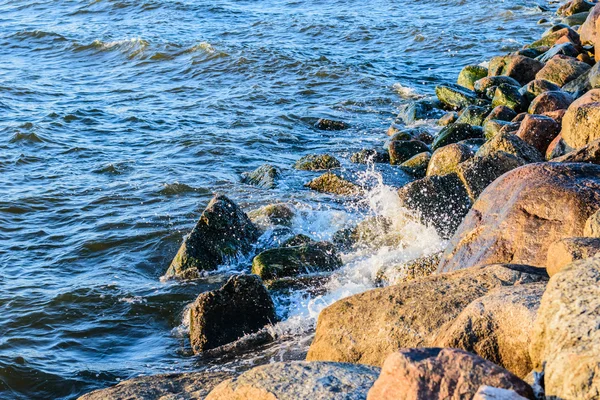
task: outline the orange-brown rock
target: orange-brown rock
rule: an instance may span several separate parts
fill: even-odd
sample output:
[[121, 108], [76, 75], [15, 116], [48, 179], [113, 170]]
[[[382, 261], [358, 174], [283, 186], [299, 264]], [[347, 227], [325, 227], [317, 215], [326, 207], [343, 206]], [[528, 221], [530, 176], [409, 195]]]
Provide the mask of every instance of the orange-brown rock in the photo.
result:
[[543, 113], [542, 115], [547, 116], [555, 120], [557, 123], [562, 125], [562, 120], [566, 112], [566, 109], [559, 109], [561, 110], [552, 111]]
[[552, 161], [560, 162], [571, 163], [587, 163], [600, 164], [600, 139], [594, 141], [583, 147], [577, 150], [575, 150], [556, 158]]
[[516, 132], [516, 136], [520, 137], [522, 140], [536, 148], [541, 154], [545, 154], [549, 145], [560, 132], [561, 126], [556, 121], [549, 117], [538, 115], [527, 115], [522, 121], [518, 131]]
[[561, 135], [564, 142], [571, 149], [578, 149], [595, 140], [600, 139], [600, 89], [593, 89], [572, 103], [563, 117]]
[[561, 156], [564, 155], [566, 150], [564, 142], [562, 141], [562, 137], [560, 134], [551, 142], [546, 151], [545, 158], [549, 161]]
[[548, 250], [546, 268], [549, 275], [552, 276], [559, 272], [565, 266], [575, 261], [592, 257], [599, 253], [600, 253], [600, 238], [578, 237], [571, 238], [565, 238], [557, 241], [551, 244]]
[[591, 9], [589, 14], [586, 20], [580, 29], [580, 38], [581, 44], [586, 45], [595, 45], [598, 38], [597, 21], [600, 14], [600, 6], [596, 5]]
[[592, 164], [572, 163], [540, 163], [525, 165], [504, 175], [491, 184], [479, 197], [450, 241], [438, 267], [439, 273], [493, 263], [519, 263], [545, 268], [548, 246], [557, 240], [568, 237], [581, 236], [587, 218], [600, 207], [600, 167]]
[[558, 110], [567, 109], [574, 100], [572, 96], [568, 93], [560, 91], [550, 91], [542, 93], [535, 98], [530, 105], [528, 112], [531, 114], [541, 114]]
[[379, 377], [369, 392], [367, 400], [461, 400], [472, 399], [481, 385], [485, 385], [505, 389], [513, 390], [526, 398], [533, 399], [533, 391], [528, 384], [504, 369], [480, 357], [458, 349], [440, 348], [422, 348], [420, 349], [404, 349], [391, 355], [386, 359]]
[[574, 58], [566, 56], [557, 55], [547, 62], [543, 68], [536, 74], [535, 79], [541, 79], [549, 81], [556, 84], [561, 87], [567, 83], [577, 78], [590, 69], [589, 65]]

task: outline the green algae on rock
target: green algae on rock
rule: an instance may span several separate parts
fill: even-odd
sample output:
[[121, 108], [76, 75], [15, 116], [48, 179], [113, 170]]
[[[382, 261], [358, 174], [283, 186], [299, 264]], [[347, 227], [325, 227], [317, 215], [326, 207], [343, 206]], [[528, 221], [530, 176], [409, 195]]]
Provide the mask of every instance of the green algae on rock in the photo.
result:
[[320, 171], [333, 169], [338, 168], [341, 166], [340, 162], [334, 157], [328, 154], [321, 154], [319, 155], [313, 154], [301, 157], [295, 164], [294, 168], [298, 170], [315, 171]]

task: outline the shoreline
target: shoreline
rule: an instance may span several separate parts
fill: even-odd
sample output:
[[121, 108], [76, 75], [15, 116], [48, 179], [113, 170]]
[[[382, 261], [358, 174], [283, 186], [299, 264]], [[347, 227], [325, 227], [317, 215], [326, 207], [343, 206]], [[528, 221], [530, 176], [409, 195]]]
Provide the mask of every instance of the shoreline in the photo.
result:
[[[545, 287], [561, 277], [560, 271], [573, 261], [587, 259], [599, 248], [593, 219], [600, 202], [594, 194], [600, 187], [598, 168], [569, 164], [578, 162], [600, 164], [592, 134], [577, 136], [583, 128], [572, 105], [583, 108], [595, 101], [578, 103], [589, 91], [594, 56], [580, 43], [580, 35], [571, 28], [560, 26], [533, 46], [509, 56], [494, 57], [487, 66], [465, 66], [456, 83], [436, 87], [437, 101], [419, 100], [404, 108], [389, 130], [388, 153], [369, 148], [352, 156], [355, 162], [391, 163], [415, 178], [397, 191], [403, 207], [411, 211], [449, 243], [444, 251], [407, 262], [391, 286], [351, 296], [330, 306], [326, 316], [321, 315], [306, 363], [287, 362], [276, 366], [286, 371], [292, 389], [323, 396], [340, 388], [335, 385], [307, 388], [314, 381], [299, 379], [298, 367], [315, 380], [326, 373], [356, 383], [344, 398], [385, 398], [405, 386], [383, 373], [391, 368], [424, 368], [434, 382], [433, 366], [445, 362], [438, 351], [417, 356], [404, 352], [399, 360], [401, 348], [457, 347], [475, 354], [443, 353], [451, 361], [468, 359], [482, 370], [469, 389], [479, 393], [485, 385], [514, 391], [527, 399], [540, 394], [544, 377], [532, 373], [544, 358], [534, 361], [529, 349], [532, 333], [526, 335], [527, 348], [517, 344], [518, 356], [531, 358], [522, 365], [477, 348], [477, 343], [466, 344], [457, 338], [468, 328], [455, 326], [474, 303], [486, 301], [504, 286], [533, 291], [525, 295], [506, 291], [497, 302], [512, 298], [512, 302], [527, 309], [526, 321], [542, 328], [536, 311], [545, 309], [541, 298]], [[261, 276], [257, 284], [232, 277], [222, 289], [198, 296], [192, 315], [192, 345], [199, 354], [239, 343], [240, 333], [255, 332], [255, 340], [240, 344], [248, 347], [269, 340], [260, 329], [277, 320], [267, 288], [313, 287], [315, 270], [326, 276], [341, 266], [338, 251], [361, 240], [361, 235], [382, 236], [395, 233], [386, 220], [364, 225], [365, 231], [340, 232], [339, 241], [328, 244], [299, 236], [261, 252], [252, 261], [252, 273]], [[166, 277], [192, 280], [213, 269], [229, 257], [249, 251], [261, 233], [257, 221], [263, 218], [284, 226], [294, 212], [288, 207], [272, 207], [250, 216], [224, 196], [214, 198], [170, 265]], [[374, 337], [364, 327], [388, 317], [383, 309], [371, 312], [369, 308], [386, 302], [382, 298], [399, 296], [391, 287], [423, 294], [444, 302], [425, 289], [457, 275], [482, 287], [454, 308], [445, 310], [450, 319], [428, 316], [439, 329], [442, 325], [458, 335], [449, 339], [431, 327], [419, 332], [394, 336], [385, 325], [380, 327], [384, 337]], [[202, 372], [177, 375], [195, 381], [172, 386], [173, 376], [135, 378], [108, 389], [100, 389], [80, 398], [117, 398], [126, 392], [143, 399], [145, 389], [200, 398], [247, 398], [242, 393], [250, 387], [263, 395], [275, 391], [268, 379], [251, 369], [241, 375], [248, 379], [243, 383], [235, 376], [221, 383], [223, 376], [213, 378]], [[327, 171], [306, 184], [309, 189], [341, 196], [360, 196], [363, 188], [335, 173], [340, 161], [328, 155], [319, 155], [296, 162], [296, 170]], [[244, 182], [267, 188], [274, 185], [280, 171], [268, 165], [244, 175]], [[543, 230], [545, 221], [557, 222], [556, 210], [544, 202], [560, 204], [564, 196], [564, 204], [579, 207], [550, 227], [548, 238], [529, 240]], [[507, 226], [497, 214], [510, 214], [510, 207], [525, 211], [534, 221], [506, 217], [514, 225], [508, 236], [494, 237], [494, 229]], [[405, 128], [412, 122], [438, 115], [442, 129], [435, 138], [420, 128]], [[517, 187], [524, 193], [549, 193], [537, 207], [530, 204], [531, 199], [504, 195]], [[335, 130], [348, 128], [340, 121], [318, 120], [317, 129]], [[509, 283], [495, 281], [480, 266], [496, 264], [493, 276], [510, 276]], [[215, 336], [210, 315], [227, 315], [226, 324], [221, 321]], [[354, 364], [342, 371], [325, 364], [331, 361]], [[406, 319], [422, 317], [414, 310], [400, 310]], [[403, 343], [399, 348], [381, 347], [388, 340]], [[457, 284], [444, 287], [449, 290], [469, 291]], [[574, 1], [572, 8], [587, 7], [589, 3]], [[554, 225], [573, 224], [575, 228], [567, 231]], [[493, 382], [485, 375], [491, 371], [500, 378]], [[357, 364], [372, 364], [376, 369], [360, 369]], [[555, 192], [547, 188], [550, 182], [559, 182]], [[416, 367], [424, 357], [433, 364]], [[559, 180], [569, 177], [576, 189]], [[361, 323], [349, 322], [358, 311]], [[525, 298], [534, 305], [526, 307], [520, 303]], [[485, 220], [486, 212], [494, 215], [495, 220]], [[380, 271], [383, 278], [396, 271]], [[356, 338], [350, 343], [343, 343], [346, 336]], [[513, 264], [529, 265], [526, 269], [515, 268]], [[465, 372], [451, 363], [458, 375]], [[247, 290], [242, 298], [234, 297], [242, 290]], [[490, 237], [478, 238], [488, 229]], [[548, 251], [556, 251], [557, 263]], [[502, 243], [501, 249], [486, 245]], [[232, 329], [224, 340], [222, 331]], [[547, 164], [550, 159], [564, 164]], [[256, 370], [273, 368], [269, 364]]]

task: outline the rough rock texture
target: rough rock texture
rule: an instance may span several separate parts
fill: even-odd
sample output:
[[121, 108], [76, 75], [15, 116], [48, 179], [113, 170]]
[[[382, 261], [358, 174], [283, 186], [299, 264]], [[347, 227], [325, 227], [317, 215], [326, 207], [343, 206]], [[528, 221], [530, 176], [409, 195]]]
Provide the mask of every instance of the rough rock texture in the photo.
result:
[[443, 128], [438, 134], [434, 140], [431, 147], [434, 151], [444, 146], [464, 140], [475, 138], [482, 138], [484, 137], [482, 128], [478, 126], [474, 126], [464, 123], [454, 123]]
[[590, 13], [584, 23], [581, 27], [580, 32], [580, 38], [581, 44], [586, 45], [595, 45], [598, 41], [598, 27], [596, 22], [600, 14], [600, 6], [594, 6], [590, 11]]
[[470, 105], [485, 105], [488, 103], [483, 100], [478, 98], [475, 92], [462, 86], [451, 84], [444, 84], [436, 86], [435, 90], [436, 94], [440, 102], [446, 107], [452, 110], [456, 110], [464, 108]]
[[482, 385], [475, 394], [472, 400], [525, 400], [526, 398], [521, 396], [512, 390], [502, 389], [484, 385]]
[[398, 190], [398, 194], [402, 205], [410, 210], [416, 211], [419, 216], [424, 223], [432, 225], [441, 236], [446, 238], [452, 235], [470, 208], [471, 204], [468, 194], [457, 174], [452, 173], [441, 176], [430, 176], [417, 180], [406, 185]]
[[527, 110], [527, 106], [528, 104], [525, 98], [521, 94], [518, 87], [510, 85], [505, 84], [501, 84], [495, 89], [492, 101], [492, 107], [501, 106], [505, 106], [513, 110], [518, 113]]
[[481, 385], [486, 385], [513, 390], [526, 398], [533, 399], [533, 393], [528, 384], [504, 369], [480, 357], [458, 349], [424, 348], [420, 349], [404, 349], [396, 353], [391, 354], [386, 360], [382, 368], [381, 374], [369, 392], [367, 400], [404, 400], [425, 399], [471, 400]]
[[467, 305], [495, 288], [517, 284], [526, 284], [547, 279], [544, 271], [529, 267], [506, 265], [492, 265], [461, 270], [448, 274], [438, 274], [384, 288], [376, 289], [342, 299], [323, 310], [319, 316], [315, 337], [307, 355], [307, 360], [319, 360], [349, 362], [376, 365], [381, 365], [386, 356], [402, 348], [430, 346], [445, 324], [455, 319]]
[[351, 155], [350, 161], [354, 163], [366, 164], [371, 163], [389, 163], [390, 161], [388, 152], [377, 149], [364, 149]]
[[574, 162], [600, 164], [600, 139], [592, 142], [584, 146], [577, 150], [575, 150], [556, 158], [552, 161], [567, 163]]
[[561, 90], [560, 86], [548, 81], [544, 80], [533, 80], [524, 86], [520, 89], [520, 93], [530, 102], [540, 95], [545, 92], [552, 91], [559, 91]]
[[566, 148], [565, 144], [562, 140], [562, 136], [559, 134], [550, 144], [546, 150], [545, 159], [549, 161], [561, 156], [565, 154]]
[[389, 144], [389, 152], [390, 162], [392, 165], [396, 165], [401, 164], [416, 155], [420, 153], [429, 151], [429, 147], [424, 143], [420, 141], [416, 140], [392, 140]]
[[341, 363], [292, 361], [294, 362], [279, 362], [261, 366], [252, 369], [235, 378], [223, 382], [213, 389], [206, 400], [342, 400], [365, 400], [369, 389], [377, 378], [379, 373], [379, 368], [367, 366]]
[[473, 105], [466, 108], [461, 112], [459, 117], [455, 123], [464, 123], [472, 125], [476, 125], [481, 126], [486, 117], [490, 112], [490, 107], [474, 106]]
[[165, 400], [204, 400], [210, 391], [218, 384], [224, 380], [231, 378], [232, 373], [224, 372], [193, 372], [191, 373], [183, 373], [165, 374], [139, 377], [124, 381], [112, 387], [94, 391], [79, 397], [79, 400], [154, 400], [158, 399]]
[[552, 118], [540, 115], [526, 115], [516, 133], [516, 135], [524, 141], [537, 149], [541, 154], [545, 154], [549, 144], [559, 135], [562, 126], [552, 119]]
[[474, 89], [474, 83], [478, 80], [482, 78], [487, 77], [488, 73], [487, 68], [477, 65], [466, 65], [461, 71], [458, 76], [457, 84], [472, 90]]
[[346, 123], [342, 121], [331, 120], [329, 119], [321, 118], [315, 123], [315, 127], [320, 130], [335, 131], [348, 129], [349, 125]]
[[390, 284], [397, 284], [428, 276], [435, 272], [441, 256], [441, 252], [438, 252], [431, 255], [422, 257], [400, 264], [385, 268], [378, 273], [378, 279], [387, 281]]
[[564, 109], [567, 109], [574, 100], [572, 96], [568, 93], [560, 91], [548, 91], [541, 94], [534, 98], [529, 107], [528, 114], [542, 114], [548, 112]]
[[584, 236], [589, 237], [600, 238], [600, 209], [590, 216], [586, 222], [584, 229]]
[[459, 348], [476, 354], [507, 369], [517, 376], [524, 378], [533, 369], [529, 354], [530, 334], [545, 287], [547, 282], [540, 282], [526, 285], [521, 285], [499, 288], [474, 301], [465, 308], [458, 317], [444, 326], [432, 344], [437, 347]]
[[190, 340], [193, 352], [197, 354], [205, 350], [212, 349], [233, 342], [246, 334], [257, 332], [266, 325], [276, 322], [275, 308], [272, 300], [258, 275], [237, 275], [231, 277], [220, 289], [200, 294], [192, 305], [190, 312]]
[[469, 146], [457, 143], [453, 143], [442, 147], [438, 149], [434, 152], [428, 165], [426, 174], [427, 176], [448, 174], [457, 171], [457, 167], [461, 162], [465, 161], [474, 156], [474, 153]]
[[482, 125], [487, 121], [491, 120], [510, 121], [517, 116], [515, 111], [508, 107], [504, 106], [498, 106], [493, 108], [484, 121]]
[[[421, 120], [436, 119], [441, 117], [445, 112], [441, 110], [442, 104], [437, 99], [431, 98], [426, 98], [407, 103], [401, 106], [393, 125], [398, 125], [403, 124], [410, 125]], [[390, 133], [388, 130], [388, 136], [394, 133]]]
[[593, 89], [572, 103], [569, 107], [563, 118], [561, 134], [563, 140], [568, 147], [572, 149], [578, 149], [595, 140], [600, 139], [600, 89]]
[[307, 187], [318, 192], [327, 193], [345, 196], [354, 196], [360, 194], [363, 190], [358, 186], [335, 174], [328, 172], [312, 180], [304, 185]]
[[507, 121], [493, 120], [490, 120], [486, 121], [483, 127], [484, 131], [484, 135], [487, 140], [491, 139], [501, 132], [503, 127], [512, 123]]
[[502, 75], [510, 77], [519, 82], [519, 87], [526, 84], [534, 79], [537, 72], [543, 68], [544, 64], [541, 62], [532, 58], [519, 55], [510, 55], [506, 56], [494, 57], [490, 62], [490, 66], [489, 70], [491, 75]]
[[600, 238], [588, 237], [575, 237], [571, 238], [564, 238], [553, 243], [549, 246], [547, 258], [546, 268], [549, 275], [552, 276], [559, 272], [561, 269], [575, 261], [592, 257], [599, 253], [600, 253]]
[[569, 41], [568, 42], [557, 44], [555, 45], [538, 58], [541, 62], [545, 63], [557, 55], [562, 55], [571, 57], [576, 58], [580, 54], [576, 46]]
[[411, 175], [418, 178], [422, 178], [426, 176], [426, 172], [431, 158], [431, 153], [427, 151], [418, 154], [403, 162], [400, 166], [402, 170]]
[[547, 80], [562, 87], [562, 86], [583, 74], [591, 68], [588, 64], [571, 57], [562, 56], [556, 56], [548, 61], [544, 67], [539, 71], [535, 77], [537, 79]]
[[489, 76], [479, 80], [475, 82], [474, 87], [475, 92], [480, 95], [484, 95], [488, 93], [488, 92], [501, 84], [507, 84], [513, 86], [519, 87], [521, 84], [514, 79], [510, 77], [506, 76]]
[[598, 322], [600, 318], [600, 257], [595, 257], [570, 264], [552, 277], [544, 293], [533, 330], [530, 354], [535, 368], [540, 370], [545, 363], [544, 373], [545, 393], [549, 399], [594, 399], [600, 397], [600, 326]]
[[257, 226], [263, 228], [267, 228], [276, 225], [290, 226], [295, 215], [295, 214], [291, 206], [285, 203], [277, 203], [275, 204], [269, 204], [258, 209], [249, 212], [248, 215], [252, 222]]
[[301, 157], [295, 164], [293, 168], [300, 170], [317, 171], [328, 170], [340, 167], [340, 162], [334, 157], [330, 155], [326, 154], [321, 154], [319, 155], [313, 154]]
[[285, 247], [270, 249], [261, 253], [254, 258], [252, 264], [252, 273], [258, 275], [264, 280], [268, 280], [308, 273], [330, 271], [339, 268], [342, 264], [338, 256], [333, 247], [325, 242], [316, 242], [295, 246]]
[[542, 37], [542, 38], [527, 47], [532, 48], [543, 46], [553, 46], [556, 44], [570, 42], [578, 47], [580, 44], [580, 35], [572, 29], [568, 27], [563, 28], [548, 34]]
[[213, 270], [229, 258], [250, 250], [252, 245], [259, 238], [259, 230], [239, 207], [224, 195], [216, 195], [209, 203], [193, 229], [183, 242], [165, 275], [167, 277], [175, 277], [185, 279], [193, 279], [198, 277], [203, 270]]
[[543, 161], [543, 157], [536, 148], [523, 141], [522, 139], [515, 135], [510, 133], [500, 132], [485, 144], [477, 151], [476, 156], [482, 156], [491, 155], [498, 152], [504, 152], [515, 156], [521, 159], [526, 163], [538, 162]]
[[453, 123], [457, 120], [459, 116], [457, 112], [453, 111], [449, 111], [451, 112], [448, 112], [438, 120], [437, 124], [441, 126], [447, 126]]
[[276, 180], [279, 176], [279, 170], [271, 165], [265, 164], [255, 170], [251, 172], [242, 174], [242, 183], [245, 183], [261, 187], [266, 189], [270, 189], [276, 187]]
[[600, 208], [600, 166], [589, 164], [538, 163], [523, 166], [504, 175], [489, 186], [480, 196], [451, 240], [442, 258], [438, 271], [446, 272], [473, 266], [501, 262], [519, 263], [545, 268], [548, 246], [555, 241], [567, 237], [581, 236], [586, 221], [591, 214]]
[[584, 0], [574, 0], [568, 2], [564, 4], [557, 10], [557, 14], [563, 16], [570, 16], [579, 13], [589, 11], [594, 5], [594, 3], [591, 3]]

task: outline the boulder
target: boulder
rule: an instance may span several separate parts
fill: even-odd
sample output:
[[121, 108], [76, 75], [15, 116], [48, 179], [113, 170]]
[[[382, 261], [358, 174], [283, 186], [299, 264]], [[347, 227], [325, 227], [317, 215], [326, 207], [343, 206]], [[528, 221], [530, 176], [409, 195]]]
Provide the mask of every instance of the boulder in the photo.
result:
[[362, 189], [355, 184], [333, 173], [328, 172], [312, 180], [304, 185], [307, 187], [318, 192], [327, 193], [345, 196], [355, 196], [362, 193]]
[[526, 47], [552, 46], [558, 43], [570, 42], [578, 46], [580, 45], [580, 35], [569, 27], [562, 27], [564, 28], [555, 31], [544, 36], [540, 39], [529, 45]]
[[577, 150], [574, 150], [564, 155], [564, 145], [561, 155], [552, 160], [556, 162], [575, 163], [585, 163], [600, 164], [600, 139], [592, 142], [588, 144]]
[[559, 91], [561, 90], [560, 86], [548, 81], [544, 80], [533, 80], [524, 86], [520, 89], [520, 93], [525, 97], [528, 102], [530, 102], [540, 95], [545, 92], [554, 91]]
[[516, 112], [512, 109], [508, 107], [504, 106], [497, 106], [492, 110], [484, 120], [483, 124], [490, 120], [510, 121], [517, 116]]
[[391, 286], [376, 289], [341, 299], [323, 310], [319, 316], [315, 336], [308, 352], [307, 359], [359, 363], [380, 366], [388, 355], [403, 348], [431, 346], [445, 324], [455, 320], [458, 315], [472, 302], [496, 288], [507, 286], [532, 283], [547, 279], [544, 271], [534, 268], [511, 265], [490, 265], [462, 270], [447, 274], [436, 274]]
[[271, 165], [265, 164], [251, 172], [247, 172], [242, 174], [242, 183], [245, 183], [261, 187], [261, 188], [270, 189], [274, 188], [276, 185], [276, 180], [279, 176], [279, 170]]
[[258, 239], [260, 233], [257, 227], [253, 224], [245, 213], [234, 203], [224, 195], [216, 195], [209, 203], [193, 229], [183, 242], [165, 275], [168, 278], [172, 277], [184, 279], [194, 279], [199, 277], [201, 271], [214, 270], [217, 266], [238, 255], [250, 251], [254, 242]]
[[568, 2], [564, 4], [557, 10], [557, 14], [561, 16], [570, 16], [578, 13], [590, 11], [594, 7], [595, 3], [591, 3], [585, 0], [574, 0]]
[[420, 178], [425, 177], [429, 162], [431, 158], [431, 153], [427, 151], [417, 154], [401, 164], [400, 165], [403, 171], [415, 177]]
[[461, 123], [455, 123], [445, 127], [438, 133], [431, 146], [434, 151], [444, 146], [464, 140], [474, 138], [484, 138], [482, 127]]
[[456, 143], [453, 143], [439, 148], [432, 154], [431, 159], [428, 165], [426, 174], [427, 176], [438, 175], [443, 175], [456, 172], [458, 166], [461, 162], [465, 161], [474, 156], [474, 153], [468, 145]]
[[269, 249], [257, 255], [252, 262], [252, 273], [258, 275], [264, 280], [270, 280], [302, 274], [331, 271], [341, 267], [342, 263], [333, 247], [327, 243], [319, 242], [314, 242], [295, 246], [291, 246]]
[[457, 112], [453, 111], [449, 111], [451, 112], [448, 112], [438, 120], [438, 125], [443, 126], [447, 126], [453, 123], [457, 120], [459, 116]]
[[509, 76], [519, 82], [520, 86], [524, 85], [536, 78], [535, 77], [536, 73], [544, 67], [543, 63], [535, 59], [519, 55], [503, 56], [504, 64], [501, 73], [497, 75]]
[[254, 224], [264, 229], [276, 225], [291, 226], [295, 214], [292, 208], [287, 203], [276, 203], [267, 205], [248, 213], [249, 217]]
[[537, 96], [531, 103], [528, 110], [529, 114], [542, 114], [548, 112], [565, 109], [565, 111], [574, 100], [572, 96], [568, 93], [560, 91], [547, 91]]
[[200, 400], [205, 398], [212, 389], [225, 379], [231, 378], [232, 373], [223, 371], [213, 372], [196, 372], [164, 374], [138, 377], [121, 382], [118, 384], [109, 388], [97, 390], [81, 396], [78, 400], [150, 400], [163, 399]]
[[589, 12], [580, 12], [567, 17], [562, 18], [562, 22], [570, 27], [575, 30], [577, 30], [585, 21], [589, 15]]
[[487, 77], [488, 73], [487, 68], [477, 65], [468, 65], [463, 68], [459, 74], [457, 81], [457, 84], [472, 90], [474, 89], [474, 83], [478, 80], [482, 78]]
[[527, 109], [527, 103], [524, 97], [520, 93], [518, 87], [504, 84], [500, 84], [495, 90], [492, 102], [492, 107], [501, 106], [505, 106], [513, 110], [518, 113], [523, 111]]
[[544, 268], [549, 245], [555, 241], [567, 237], [581, 236], [587, 218], [600, 207], [600, 166], [589, 164], [538, 163], [526, 165], [509, 172], [492, 183], [480, 196], [450, 241], [438, 268], [440, 272], [452, 271], [473, 266], [504, 262], [519, 263]]
[[364, 400], [370, 388], [379, 375], [379, 368], [343, 363], [317, 362], [290, 361], [286, 362], [277, 362], [257, 367], [243, 373], [239, 376], [225, 381], [214, 388], [205, 400], [290, 400], [294, 399], [327, 400]]
[[392, 223], [389, 219], [379, 216], [369, 217], [360, 222], [354, 227], [342, 229], [334, 234], [334, 243], [339, 247], [345, 249], [367, 248], [376, 249], [386, 246], [391, 246], [395, 247], [399, 246], [404, 236], [400, 231], [392, 229]]
[[409, 183], [398, 190], [400, 204], [410, 210], [415, 211], [424, 224], [433, 226], [441, 237], [447, 238], [452, 235], [470, 208], [471, 204], [468, 194], [457, 174], [453, 173], [441, 176], [429, 176]]
[[564, 142], [562, 141], [562, 137], [560, 134], [551, 142], [546, 151], [545, 157], [548, 161], [552, 160], [555, 161], [554, 159], [564, 155], [566, 150]]
[[562, 55], [575, 58], [579, 55], [579, 51], [575, 45], [570, 42], [558, 44], [555, 45], [542, 55], [537, 58], [542, 62], [546, 63], [550, 60], [557, 55]]
[[557, 123], [562, 125], [562, 120], [566, 111], [566, 109], [562, 109], [560, 110], [545, 112], [542, 115], [549, 117], [555, 120]]
[[518, 394], [512, 390], [502, 389], [484, 385], [482, 385], [475, 394], [472, 400], [526, 400], [526, 398]]
[[590, 67], [588, 64], [571, 57], [561, 56], [555, 56], [547, 62], [543, 68], [536, 74], [535, 79], [540, 79], [549, 81], [561, 87], [588, 71]]
[[586, 222], [584, 229], [584, 236], [587, 237], [600, 238], [600, 209], [590, 216]]
[[247, 334], [254, 333], [277, 320], [273, 302], [267, 290], [258, 276], [254, 275], [236, 275], [229, 278], [227, 282], [220, 289], [200, 294], [190, 308], [190, 343], [194, 353], [198, 354], [206, 350], [213, 349], [236, 340]]
[[511, 154], [501, 151], [492, 154], [481, 156], [476, 156], [458, 165], [456, 172], [466, 189], [470, 199], [474, 202], [488, 185], [505, 173], [525, 164], [523, 160]]
[[546, 268], [549, 275], [552, 276], [559, 272], [561, 269], [575, 261], [592, 257], [599, 253], [600, 253], [600, 238], [588, 237], [575, 237], [571, 238], [564, 238], [553, 243], [549, 246], [547, 258]]
[[589, 45], [594, 46], [598, 41], [598, 34], [596, 21], [600, 15], [600, 7], [596, 5], [590, 11], [589, 15], [580, 29], [580, 40], [582, 45]]
[[478, 98], [475, 92], [464, 87], [452, 84], [443, 84], [436, 86], [435, 91], [440, 102], [446, 107], [451, 110], [456, 110], [464, 108], [470, 105], [487, 105], [487, 102]]
[[322, 118], [320, 120], [319, 118], [315, 124], [315, 127], [320, 130], [332, 131], [336, 131], [348, 129], [349, 125], [346, 123], [342, 121], [333, 120]]
[[503, 367], [522, 379], [533, 369], [529, 353], [530, 335], [539, 305], [547, 282], [532, 283], [532, 284], [502, 287], [493, 290], [484, 296], [472, 302], [454, 319], [442, 327], [432, 346], [458, 348], [476, 354], [485, 359]]
[[507, 76], [488, 76], [487, 78], [483, 78], [475, 82], [474, 87], [475, 92], [480, 95], [485, 95], [491, 90], [495, 90], [495, 88], [502, 84], [505, 84], [517, 87], [521, 86], [519, 82], [512, 78]]
[[468, 106], [460, 113], [460, 117], [457, 119], [456, 123], [462, 123], [481, 126], [486, 117], [490, 113], [490, 109], [488, 107], [474, 106]]
[[389, 152], [376, 149], [364, 149], [351, 155], [350, 161], [354, 163], [366, 164], [377, 163], [390, 163]]
[[600, 139], [600, 89], [593, 89], [572, 103], [569, 107], [563, 118], [561, 134], [563, 140], [569, 149], [578, 149], [595, 140]]
[[515, 134], [525, 142], [536, 148], [541, 154], [545, 154], [549, 145], [556, 137], [560, 133], [561, 127], [556, 121], [549, 117], [538, 115], [527, 115], [523, 120], [518, 131]]
[[425, 256], [396, 265], [384, 268], [378, 272], [378, 279], [385, 281], [390, 284], [397, 284], [417, 279], [431, 275], [435, 272], [441, 256], [441, 251], [430, 255]]
[[388, 356], [381, 370], [381, 374], [369, 392], [367, 400], [409, 400], [418, 399], [439, 400], [446, 399], [453, 400], [472, 399], [482, 384], [512, 390], [529, 399], [533, 399], [533, 391], [528, 384], [504, 369], [482, 358], [459, 349], [424, 348], [420, 349], [404, 349]]
[[338, 168], [341, 166], [339, 161], [334, 157], [328, 154], [312, 154], [301, 157], [294, 165], [294, 168], [298, 170], [315, 171], [320, 171], [333, 169]]
[[389, 150], [390, 164], [394, 165], [398, 165], [408, 160], [417, 154], [429, 151], [429, 147], [424, 143], [420, 141], [416, 140], [394, 140], [389, 143]]
[[521, 159], [526, 163], [540, 162], [543, 161], [543, 157], [536, 148], [530, 145], [514, 134], [500, 132], [481, 147], [476, 154], [478, 156], [484, 156], [493, 154], [499, 152], [504, 152], [515, 156]]
[[501, 132], [504, 127], [513, 123], [510, 122], [497, 120], [489, 120], [485, 122], [483, 127], [484, 131], [484, 135], [486, 139], [490, 140], [491, 139]]
[[443, 105], [436, 99], [427, 98], [410, 102], [400, 106], [398, 114], [394, 123], [395, 125], [399, 125], [403, 124], [407, 125], [411, 125], [418, 121], [422, 120], [437, 119], [446, 113], [441, 109]]
[[533, 329], [530, 351], [530, 355], [535, 369], [544, 371], [544, 382], [546, 399], [595, 399], [600, 395], [600, 375], [598, 371], [600, 367], [600, 298], [600, 258], [595, 257], [572, 263], [552, 277], [543, 296]]

